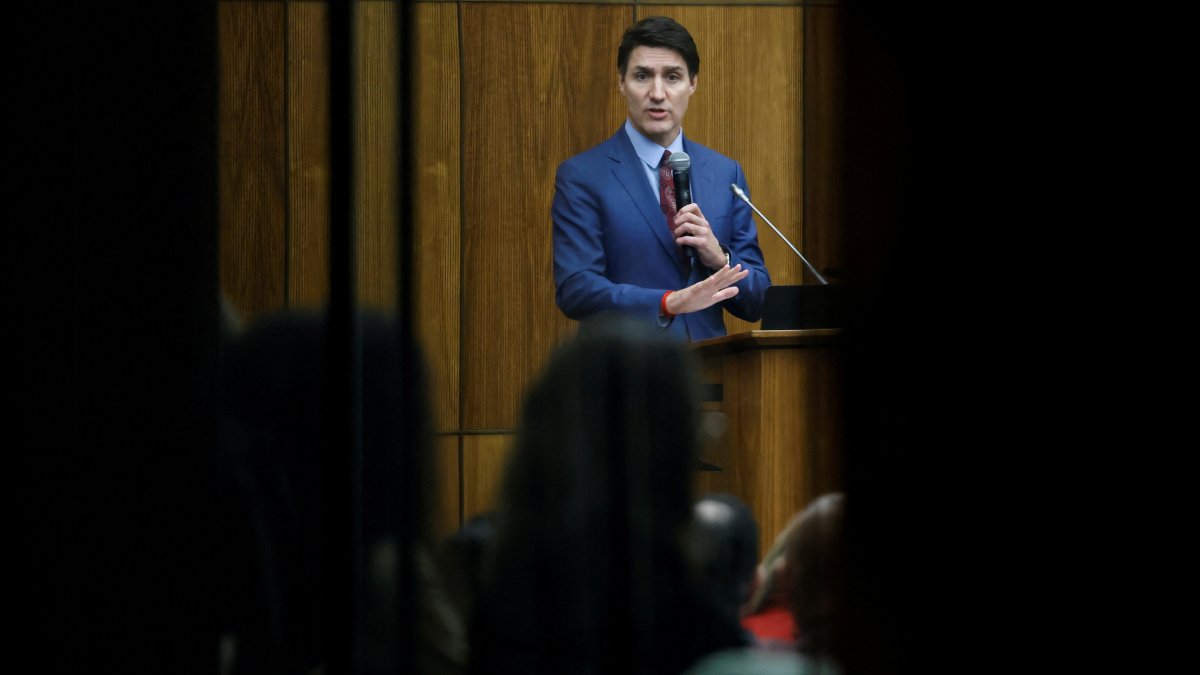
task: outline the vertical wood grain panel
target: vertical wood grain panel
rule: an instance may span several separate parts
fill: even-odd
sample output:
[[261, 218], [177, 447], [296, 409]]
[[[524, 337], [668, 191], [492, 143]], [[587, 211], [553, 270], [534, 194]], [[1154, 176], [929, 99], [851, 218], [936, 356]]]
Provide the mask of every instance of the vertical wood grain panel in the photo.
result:
[[[697, 88], [682, 126], [687, 136], [742, 163], [752, 200], [798, 246], [803, 240], [803, 86], [803, 9], [799, 7], [679, 6], [654, 5], [638, 7], [638, 18], [654, 15], [670, 16], [685, 26], [696, 41], [701, 59]], [[765, 260], [774, 284], [800, 283], [801, 264], [783, 242], [755, 216]], [[725, 314], [726, 326], [730, 333], [746, 331], [755, 325]], [[697, 195], [697, 201], [703, 209], [703, 195]]]
[[397, 239], [399, 180], [397, 161], [398, 89], [398, 64], [397, 6], [395, 2], [359, 2], [357, 6], [357, 46], [355, 82], [356, 118], [356, 265], [358, 298], [363, 306], [394, 312], [397, 300]]
[[700, 477], [701, 488], [727, 490], [742, 499], [753, 511], [760, 527], [760, 552], [765, 552], [775, 536], [795, 513], [820, 494], [840, 488], [841, 417], [837, 393], [839, 365], [832, 348], [813, 347], [790, 349], [760, 349], [729, 355], [722, 360], [724, 399], [720, 407], [727, 416], [737, 447], [722, 465], [723, 473]]
[[782, 529], [790, 518], [821, 494], [840, 487], [840, 471], [835, 459], [840, 451], [841, 421], [838, 403], [837, 368], [836, 356], [828, 349], [813, 348], [792, 350], [768, 350], [763, 352], [763, 378], [761, 396], [761, 426], [764, 446], [790, 449], [791, 451], [775, 453], [758, 468], [758, 480], [766, 489], [754, 511], [763, 525], [762, 547], [769, 546], [773, 535]]
[[561, 161], [609, 137], [623, 120], [615, 76], [615, 48], [631, 14], [621, 5], [464, 4], [466, 139], [466, 233], [464, 355], [465, 392], [464, 425], [469, 428], [513, 427], [524, 388], [542, 365], [550, 349], [572, 326], [555, 307], [553, 296], [550, 211], [555, 170]]
[[755, 350], [732, 355], [724, 359], [724, 410], [729, 420], [730, 427], [737, 435], [737, 449], [733, 452], [727, 464], [722, 467], [730, 486], [730, 491], [745, 502], [758, 521], [760, 528], [760, 545], [763, 532], [770, 531], [769, 519], [764, 517], [764, 505], [765, 497], [760, 480], [764, 448], [759, 414], [761, 403], [763, 379], [761, 351]]
[[512, 451], [515, 436], [510, 434], [488, 434], [484, 435], [467, 435], [463, 437], [463, 522], [477, 515], [496, 507], [504, 470]]
[[[763, 454], [755, 458], [752, 475], [746, 477], [759, 486], [752, 507], [760, 524], [760, 550], [765, 550], [794, 514], [803, 508], [809, 495], [811, 447], [807, 443], [812, 429], [827, 431], [826, 427], [813, 423], [813, 406], [817, 404], [812, 387], [807, 385], [814, 363], [811, 350], [764, 350], [754, 356], [760, 360], [762, 379], [755, 401], [761, 438], [757, 447], [779, 448], [778, 452]], [[778, 373], [787, 372], [795, 379], [780, 383]], [[782, 364], [784, 360], [791, 361], [789, 365]]]
[[460, 186], [460, 70], [457, 5], [451, 3], [418, 3], [414, 9], [416, 31], [413, 60], [414, 104], [414, 205], [413, 268], [415, 329], [430, 366], [430, 398], [434, 429], [441, 431], [457, 430], [461, 424], [459, 411], [460, 349], [461, 229]]
[[[841, 456], [844, 445], [844, 429], [842, 407], [840, 354], [813, 350], [806, 354], [806, 373], [804, 378], [805, 420], [802, 443], [808, 450], [805, 464], [807, 471], [806, 491], [797, 507], [801, 508], [824, 493], [843, 489]], [[795, 385], [776, 377], [773, 384], [778, 389]]]
[[[812, 7], [805, 11], [805, 49], [804, 174], [805, 178], [804, 211], [805, 236], [801, 250], [819, 271], [829, 268], [845, 269], [842, 213], [840, 208], [842, 133], [842, 59], [841, 26], [842, 10], [837, 7]], [[805, 272], [805, 283], [817, 282]]]
[[263, 311], [280, 308], [285, 304], [285, 260], [284, 256], [286, 191], [284, 120], [284, 16], [282, 3], [244, 2], [221, 2], [218, 7], [219, 23], [219, 160], [220, 280], [222, 291], [239, 311], [248, 318]]
[[431, 509], [430, 533], [434, 540], [441, 540], [458, 530], [462, 522], [460, 510], [460, 494], [459, 435], [444, 435], [434, 437], [432, 450], [434, 454], [432, 465], [435, 476], [430, 477], [435, 487], [435, 501]]
[[289, 63], [287, 108], [289, 136], [290, 221], [288, 256], [290, 262], [289, 281], [289, 307], [314, 307], [323, 305], [328, 298], [329, 274], [330, 149], [328, 15], [325, 3], [293, 2], [288, 5], [289, 29]]

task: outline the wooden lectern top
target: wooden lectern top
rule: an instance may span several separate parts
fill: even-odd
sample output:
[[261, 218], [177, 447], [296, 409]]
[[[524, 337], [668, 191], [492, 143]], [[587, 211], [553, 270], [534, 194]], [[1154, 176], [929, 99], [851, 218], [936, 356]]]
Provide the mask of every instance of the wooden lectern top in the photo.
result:
[[701, 356], [710, 357], [753, 349], [821, 347], [833, 345], [837, 343], [843, 329], [828, 329], [766, 330], [754, 330], [693, 342], [693, 347]]

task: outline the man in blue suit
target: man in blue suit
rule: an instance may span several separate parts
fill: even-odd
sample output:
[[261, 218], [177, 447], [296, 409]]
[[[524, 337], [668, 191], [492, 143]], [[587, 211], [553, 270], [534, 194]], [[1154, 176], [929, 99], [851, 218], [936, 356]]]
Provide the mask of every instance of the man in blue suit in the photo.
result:
[[[558, 169], [552, 212], [556, 302], [567, 317], [578, 320], [606, 312], [621, 312], [653, 322], [682, 339], [699, 340], [726, 334], [721, 308], [742, 319], [757, 322], [769, 280], [749, 207], [731, 194], [730, 183], [746, 188], [740, 164], [683, 136], [681, 123], [697, 81], [699, 58], [693, 39], [683, 26], [666, 17], [649, 17], [626, 30], [618, 51], [619, 89], [627, 101], [628, 120], [610, 139], [564, 162]], [[682, 151], [689, 155], [693, 203], [675, 211], [670, 172], [662, 168], [667, 155]]]

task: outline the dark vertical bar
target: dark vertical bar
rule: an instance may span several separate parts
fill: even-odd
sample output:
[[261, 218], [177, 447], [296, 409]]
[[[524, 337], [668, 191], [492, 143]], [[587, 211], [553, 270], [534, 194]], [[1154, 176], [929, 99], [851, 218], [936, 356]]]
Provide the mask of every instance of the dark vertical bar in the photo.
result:
[[9, 639], [35, 658], [41, 672], [215, 672], [212, 542], [211, 487], [215, 439], [214, 381], [218, 333], [216, 254], [216, 9], [210, 1], [163, 4], [31, 3], [23, 6], [25, 21], [10, 41], [21, 61], [8, 87], [16, 118], [5, 156], [16, 170], [5, 206], [15, 244], [5, 245], [7, 284], [17, 315], [7, 319], [20, 342], [9, 358], [25, 381], [7, 382], [15, 397], [6, 444], [8, 497], [17, 535], [8, 537], [15, 600], [5, 602], [16, 626]]
[[[802, 194], [800, 220], [802, 227], [799, 245], [801, 251], [809, 252], [809, 234], [811, 225], [805, 217], [805, 207], [807, 203], [807, 193], [811, 190], [806, 171], [808, 164], [808, 125], [810, 105], [810, 96], [813, 88], [807, 55], [809, 48], [808, 32], [809, 14], [814, 9], [803, 5], [800, 10], [801, 19], [800, 24], [801, 46], [800, 51], [801, 95], [801, 109], [798, 113], [797, 123], [801, 131], [800, 138], [800, 168], [802, 189], [806, 194]], [[801, 267], [800, 283], [804, 284], [811, 275], [805, 266]]]
[[[416, 372], [422, 365], [407, 356], [418, 354], [412, 322], [414, 263], [413, 247], [414, 215], [413, 168], [412, 107], [415, 100], [412, 73], [416, 37], [412, 3], [400, 0], [397, 13], [397, 116], [397, 159], [399, 190], [397, 221], [398, 301], [397, 314], [401, 357], [399, 366], [401, 409], [405, 415], [422, 415], [425, 409], [422, 373]], [[416, 668], [418, 607], [415, 559], [412, 555], [423, 534], [425, 513], [423, 492], [426, 488], [426, 459], [431, 448], [422, 446], [430, 441], [430, 435], [405, 434], [400, 449], [400, 506], [398, 517], [399, 542], [401, 555], [397, 556], [397, 611], [399, 622], [396, 650], [397, 673], [414, 673]], [[410, 429], [425, 429], [426, 419], [408, 419], [405, 426]]]
[[359, 672], [361, 661], [362, 518], [361, 345], [357, 315], [354, 248], [356, 215], [354, 205], [354, 106], [355, 0], [335, 0], [329, 3], [330, 113], [330, 285], [326, 350], [326, 425], [323, 462], [328, 499], [325, 504], [324, 615], [328, 672], [335, 675]]
[[290, 39], [292, 34], [291, 25], [290, 1], [283, 2], [283, 20], [281, 25], [283, 52], [283, 96], [284, 104], [283, 125], [284, 129], [283, 164], [285, 168], [283, 228], [283, 291], [284, 307], [290, 308], [294, 306], [292, 278], [292, 266], [293, 256], [291, 255], [293, 219], [293, 203], [295, 196], [292, 189], [293, 182], [290, 178], [292, 163], [292, 115], [288, 114], [289, 87], [292, 76]]
[[[1044, 621], [1057, 615], [1054, 600], [1069, 599], [1055, 587], [1068, 561], [1039, 543], [1062, 539], [1071, 515], [1056, 512], [1033, 481], [1051, 477], [1061, 437], [1075, 447], [1094, 448], [1080, 426], [1061, 414], [1068, 400], [1093, 414], [1100, 412], [1052, 383], [1053, 376], [1069, 374], [1069, 352], [1053, 341], [1063, 309], [1053, 294], [1055, 273], [1076, 274], [1068, 259], [1080, 259], [1079, 240], [1072, 231], [1069, 253], [1048, 266], [997, 243], [996, 233], [1017, 220], [1030, 236], [1028, 250], [1056, 254], [1053, 231], [1062, 222], [1045, 206], [1068, 195], [1065, 182], [1076, 168], [1054, 153], [1064, 149], [1062, 128], [1045, 115], [1060, 103], [1046, 93], [1064, 93], [1055, 57], [1089, 52], [1063, 40], [1093, 33], [1076, 24], [1045, 46], [1037, 41], [1057, 17], [1052, 9], [1040, 13], [1034, 23], [1019, 15], [994, 15], [982, 6], [869, 2], [846, 2], [842, 35], [845, 63], [842, 147], [846, 171], [842, 194], [849, 283], [856, 300], [844, 344], [848, 581], [853, 650], [844, 672], [881, 674], [957, 672], [973, 661], [1002, 626], [1021, 624], [1025, 653], [998, 653], [988, 665], [1001, 672], [1020, 668], [1029, 653], [1084, 653], [1057, 640], [1067, 632]], [[996, 545], [997, 535], [1012, 527], [1025, 545], [1012, 552]], [[906, 648], [923, 635], [939, 635], [938, 648], [922, 652]], [[936, 266], [937, 290], [924, 294], [915, 279]], [[1044, 340], [1013, 341], [1013, 331], [1035, 325]], [[1035, 166], [1054, 168], [1054, 186], [1037, 185]], [[1036, 279], [1034, 293], [1015, 294], [1013, 279]], [[1039, 551], [1027, 574], [1016, 573], [1029, 549]], [[901, 548], [921, 555], [883, 559]], [[1063, 424], [1068, 436], [1057, 436], [1051, 417]], [[1087, 505], [1086, 496], [1071, 494], [1069, 504]], [[947, 20], [970, 30], [944, 30]], [[1072, 464], [1069, 484], [1082, 483]]]

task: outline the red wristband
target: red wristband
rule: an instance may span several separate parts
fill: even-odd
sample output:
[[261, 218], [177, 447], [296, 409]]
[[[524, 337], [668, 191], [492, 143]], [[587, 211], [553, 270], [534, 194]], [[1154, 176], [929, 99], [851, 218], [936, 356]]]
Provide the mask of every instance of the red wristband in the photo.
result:
[[660, 311], [661, 315], [667, 318], [673, 318], [675, 315], [669, 312], [667, 309], [666, 301], [668, 296], [675, 292], [669, 290], [664, 293], [660, 301]]

